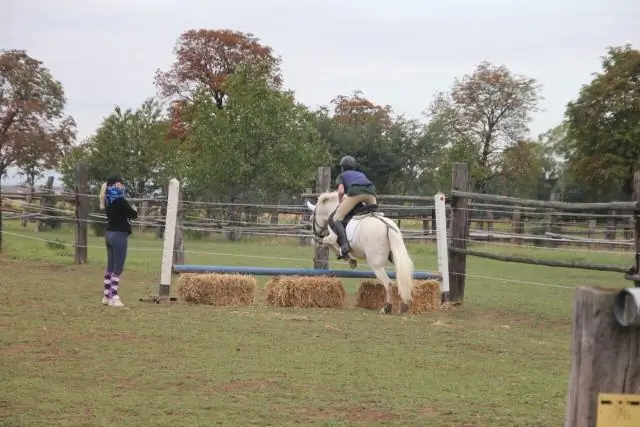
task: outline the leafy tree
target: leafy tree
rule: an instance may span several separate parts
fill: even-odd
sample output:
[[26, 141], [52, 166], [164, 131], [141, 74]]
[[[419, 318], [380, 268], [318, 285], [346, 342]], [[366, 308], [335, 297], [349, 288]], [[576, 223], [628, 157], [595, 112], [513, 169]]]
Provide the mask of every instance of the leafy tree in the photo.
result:
[[195, 98], [192, 131], [184, 144], [185, 160], [189, 167], [185, 172], [188, 185], [192, 188], [212, 193], [222, 200], [233, 202], [245, 200], [250, 196], [257, 198], [272, 197], [281, 192], [300, 192], [312, 182], [317, 167], [326, 164], [328, 160], [328, 152], [313, 125], [313, 117], [305, 106], [295, 101], [293, 94], [276, 89], [269, 83], [270, 63], [242, 64], [226, 79], [222, 90], [230, 95], [225, 109], [219, 110], [214, 100], [205, 91]]
[[365, 171], [376, 184], [377, 189], [381, 192], [389, 191], [392, 187], [402, 181], [407, 182], [409, 172], [413, 173], [415, 168], [416, 151], [421, 147], [419, 143], [420, 123], [408, 120], [403, 117], [395, 118], [390, 107], [378, 105], [365, 98], [360, 91], [356, 91], [350, 96], [339, 95], [332, 100], [333, 115], [325, 108], [319, 111], [317, 125], [320, 133], [329, 146], [333, 162], [332, 176], [336, 176], [339, 172], [338, 159], [347, 154], [352, 155], [357, 159], [361, 169]]
[[442, 124], [450, 135], [456, 135], [459, 142], [464, 141], [465, 147], [476, 146], [473, 160], [477, 169], [476, 179], [479, 189], [484, 189], [486, 183], [500, 161], [500, 154], [503, 149], [521, 139], [528, 131], [527, 124], [530, 120], [540, 98], [538, 85], [534, 79], [512, 73], [505, 65], [497, 66], [487, 62], [481, 62], [472, 73], [455, 80], [450, 91], [438, 93], [428, 109], [429, 116]]
[[102, 183], [109, 175], [116, 173], [121, 174], [126, 181], [130, 195], [134, 197], [149, 196], [164, 186], [168, 179], [178, 173], [177, 166], [180, 158], [175, 141], [166, 141], [165, 136], [169, 126], [168, 122], [162, 115], [161, 105], [155, 99], [151, 98], [144, 101], [142, 105], [135, 111], [131, 109], [123, 110], [117, 106], [111, 114], [105, 118], [95, 134], [80, 147], [74, 147], [63, 169], [63, 179], [66, 184], [72, 183], [77, 162], [84, 161], [90, 165], [90, 178], [94, 184]]
[[514, 196], [522, 198], [537, 198], [544, 197], [547, 189], [546, 183], [552, 171], [553, 165], [549, 155], [549, 150], [542, 144], [536, 141], [522, 140], [504, 150], [501, 161], [499, 174], [502, 186], [506, 195]]
[[596, 74], [592, 82], [582, 87], [577, 99], [568, 103], [565, 114], [568, 126], [566, 143], [564, 147], [568, 172], [582, 184], [591, 187], [596, 199], [609, 199], [619, 197], [629, 199], [633, 192], [632, 184], [634, 171], [640, 170], [640, 52], [629, 45], [621, 47], [610, 47], [602, 60], [602, 71]]
[[[65, 114], [66, 99], [62, 84], [56, 80], [42, 62], [29, 56], [24, 50], [5, 50], [0, 53], [0, 177], [4, 175], [10, 166], [33, 166], [41, 162], [52, 166], [57, 161], [59, 153], [73, 141], [76, 132], [74, 119]], [[0, 232], [0, 250], [2, 247], [2, 233]], [[0, 231], [2, 226], [0, 214]]]

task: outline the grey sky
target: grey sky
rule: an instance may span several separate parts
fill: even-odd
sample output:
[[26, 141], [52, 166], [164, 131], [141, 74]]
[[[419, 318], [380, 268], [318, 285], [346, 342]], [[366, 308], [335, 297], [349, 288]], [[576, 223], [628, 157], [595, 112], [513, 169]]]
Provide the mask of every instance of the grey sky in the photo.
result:
[[153, 79], [156, 68], [167, 69], [173, 60], [172, 52], [175, 41], [183, 31], [194, 28], [229, 28], [253, 33], [282, 56], [285, 84], [296, 91], [298, 99], [310, 106], [325, 105], [337, 94], [348, 94], [357, 89], [374, 102], [391, 105], [396, 111], [418, 119], [428, 105], [434, 92], [448, 88], [455, 77], [471, 72], [477, 63], [484, 60], [507, 65], [512, 71], [536, 78], [543, 86], [544, 100], [530, 127], [535, 135], [560, 122], [566, 104], [599, 68], [599, 61], [607, 46], [630, 42], [637, 48], [640, 44], [640, 0], [421, 0], [226, 0], [23, 0], [5, 2], [0, 37], [2, 48], [24, 48], [31, 55], [44, 61], [56, 78], [62, 82], [69, 100], [68, 109], [78, 122], [80, 139], [90, 135], [114, 106], [136, 107], [147, 97], [156, 94]]

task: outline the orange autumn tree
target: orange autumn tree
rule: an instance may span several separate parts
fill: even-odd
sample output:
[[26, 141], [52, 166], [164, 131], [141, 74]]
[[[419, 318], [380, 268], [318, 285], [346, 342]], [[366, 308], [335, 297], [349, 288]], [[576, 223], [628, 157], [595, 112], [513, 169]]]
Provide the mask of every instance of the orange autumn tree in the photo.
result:
[[183, 137], [189, 132], [189, 119], [191, 108], [199, 93], [203, 92], [212, 97], [218, 109], [224, 108], [227, 96], [224, 86], [228, 76], [234, 73], [239, 65], [245, 63], [260, 63], [268, 65], [271, 84], [278, 87], [281, 85], [280, 60], [274, 53], [272, 48], [263, 44], [253, 34], [225, 29], [216, 30], [210, 29], [193, 29], [183, 33], [178, 39], [174, 48], [175, 60], [168, 71], [156, 71], [155, 83], [162, 97], [171, 101], [172, 105], [170, 111], [172, 118], [172, 136]]
[[[29, 56], [24, 50], [7, 50], [0, 52], [0, 176], [4, 176], [10, 167], [15, 166], [26, 168], [47, 167], [54, 167], [63, 153], [71, 144], [75, 137], [76, 130], [74, 120], [65, 113], [66, 99], [61, 83], [53, 78], [50, 72], [42, 62]], [[2, 246], [2, 233], [0, 232], [0, 250]], [[2, 227], [0, 212], [0, 231]]]

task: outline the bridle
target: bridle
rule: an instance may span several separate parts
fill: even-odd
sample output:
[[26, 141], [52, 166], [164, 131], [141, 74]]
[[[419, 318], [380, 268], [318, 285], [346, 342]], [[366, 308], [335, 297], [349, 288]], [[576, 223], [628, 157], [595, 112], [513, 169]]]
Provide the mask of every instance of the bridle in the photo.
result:
[[320, 227], [316, 220], [316, 211], [314, 208], [312, 216], [312, 230], [315, 236], [319, 238], [323, 238], [327, 236], [329, 234], [328, 229], [328, 223], [323, 226], [325, 227]]

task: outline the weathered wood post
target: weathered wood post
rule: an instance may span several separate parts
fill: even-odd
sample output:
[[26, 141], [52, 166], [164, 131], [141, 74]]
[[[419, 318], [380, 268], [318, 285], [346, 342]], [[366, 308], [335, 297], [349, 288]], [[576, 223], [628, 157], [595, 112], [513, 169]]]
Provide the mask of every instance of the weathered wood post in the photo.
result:
[[178, 200], [176, 217], [175, 230], [174, 240], [173, 261], [173, 265], [181, 265], [185, 264], [184, 245], [183, 228], [184, 206], [182, 198], [182, 191], [178, 191]]
[[599, 399], [598, 393], [629, 394], [640, 394], [640, 327], [636, 326], [624, 327], [619, 325], [614, 314], [614, 302], [618, 290], [584, 287], [578, 287], [574, 295], [572, 322], [572, 362], [568, 393], [565, 423], [565, 427], [597, 427]]
[[33, 199], [34, 187], [33, 185], [29, 185], [27, 191], [23, 208], [23, 216], [21, 220], [21, 227], [26, 228], [29, 221], [29, 217], [32, 210], [30, 205], [31, 205]]
[[[634, 232], [635, 261], [635, 277], [634, 284], [636, 287], [640, 287], [640, 212], [637, 211], [633, 212]], [[640, 203], [640, 171], [634, 173], [633, 186], [634, 192], [633, 197], [634, 201]]]
[[[469, 222], [468, 199], [460, 197], [452, 197], [451, 206], [451, 223], [450, 228], [451, 237], [450, 248], [466, 250], [469, 237]], [[453, 251], [449, 251], [450, 291], [449, 300], [461, 304], [463, 303], [465, 286], [466, 272], [466, 254]], [[452, 173], [452, 190], [467, 192], [471, 190], [471, 185], [468, 165], [465, 163], [454, 163]]]
[[519, 206], [515, 206], [513, 212], [512, 228], [513, 232], [513, 244], [518, 245], [522, 245], [522, 235], [524, 232], [524, 222], [522, 208]]
[[35, 231], [40, 232], [47, 230], [51, 221], [50, 208], [53, 191], [52, 189], [54, 181], [54, 176], [49, 176], [46, 183], [41, 196], [40, 200], [41, 208], [40, 215], [41, 217], [37, 224]]
[[[311, 214], [307, 208], [305, 207], [302, 212], [301, 221], [303, 223], [308, 223], [311, 218]], [[312, 244], [313, 241], [307, 236], [303, 234], [298, 241], [298, 245], [302, 246]], [[312, 194], [312, 189], [307, 187], [304, 194]], [[307, 201], [311, 201], [310, 199], [305, 197], [303, 200], [303, 206], [307, 205], [306, 204]]]
[[[319, 167], [317, 171], [316, 182], [316, 193], [321, 193], [329, 191], [331, 186], [331, 167]], [[326, 246], [320, 246], [316, 245], [314, 253], [314, 269], [329, 269], [329, 248]]]
[[75, 198], [75, 249], [74, 264], [83, 264], [87, 263], [88, 257], [88, 223], [90, 207], [89, 196], [89, 169], [87, 164], [81, 163], [76, 167]]

